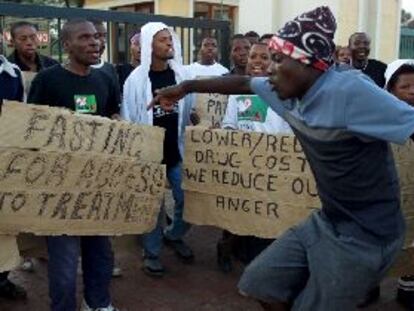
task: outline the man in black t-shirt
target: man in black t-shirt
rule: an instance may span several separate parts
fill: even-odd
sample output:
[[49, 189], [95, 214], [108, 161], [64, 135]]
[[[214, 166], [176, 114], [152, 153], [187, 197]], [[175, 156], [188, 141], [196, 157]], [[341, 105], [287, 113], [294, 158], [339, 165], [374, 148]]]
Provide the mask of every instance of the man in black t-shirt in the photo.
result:
[[385, 84], [385, 78], [384, 76], [387, 65], [380, 61], [373, 59], [368, 58], [370, 52], [370, 48], [371, 40], [367, 33], [361, 32], [356, 32], [350, 36], [349, 41], [349, 47], [351, 51], [351, 65], [356, 69], [358, 69], [368, 76], [381, 88], [383, 88]]
[[[117, 104], [119, 96], [115, 83], [112, 79], [98, 70], [91, 69], [91, 65], [98, 61], [100, 44], [93, 24], [85, 20], [73, 20], [65, 24], [62, 30], [62, 41], [69, 58], [66, 66], [55, 66], [39, 73], [33, 81], [27, 102], [45, 105], [65, 107], [80, 113], [110, 117], [117, 112]], [[84, 237], [63, 235], [47, 237], [49, 261], [48, 265], [49, 291], [52, 311], [77, 311], [76, 291], [77, 268], [80, 254], [82, 258], [84, 286], [84, 299], [82, 311], [88, 310], [113, 311], [117, 310], [111, 305], [109, 289], [113, 265], [113, 257], [109, 238], [102, 236], [90, 236]]]
[[[180, 46], [178, 39], [174, 33], [163, 23], [149, 23], [141, 28], [141, 65], [129, 75], [125, 83], [123, 101], [121, 108], [121, 115], [124, 119], [137, 123], [158, 126], [165, 129], [163, 163], [167, 169], [167, 178], [171, 186], [175, 203], [172, 224], [164, 230], [164, 242], [173, 248], [178, 256], [186, 262], [191, 262], [193, 258], [193, 252], [184, 242], [182, 238], [190, 227], [183, 219], [184, 195], [181, 185], [182, 177], [181, 165], [184, 146], [184, 138], [185, 126], [190, 123], [190, 115], [192, 102], [191, 97], [187, 97], [177, 102], [171, 111], [165, 111], [158, 103], [153, 109], [147, 110], [147, 105], [153, 98], [157, 89], [176, 84], [190, 77], [190, 75], [182, 65]], [[153, 276], [163, 276], [164, 268], [159, 259], [163, 239], [161, 212], [155, 229], [143, 237], [144, 259], [143, 270]]]
[[140, 37], [140, 33], [138, 32], [131, 37], [129, 41], [130, 45], [129, 50], [129, 62], [122, 64], [116, 65], [116, 70], [118, 75], [119, 83], [121, 94], [123, 93], [123, 87], [126, 80], [130, 74], [134, 69], [140, 65], [141, 54]]

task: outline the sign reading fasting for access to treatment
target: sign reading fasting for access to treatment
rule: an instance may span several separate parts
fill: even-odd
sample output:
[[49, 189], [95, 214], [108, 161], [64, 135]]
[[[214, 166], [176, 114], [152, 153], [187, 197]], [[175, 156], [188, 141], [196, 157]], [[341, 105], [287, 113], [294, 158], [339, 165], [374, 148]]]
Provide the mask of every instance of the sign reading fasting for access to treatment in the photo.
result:
[[313, 210], [320, 207], [319, 200], [314, 179], [299, 142], [293, 135], [269, 135], [262, 133], [258, 133], [223, 130], [214, 130], [197, 127], [188, 127], [186, 134], [186, 148], [183, 177], [183, 183], [185, 191], [185, 217], [187, 221], [197, 224], [215, 225], [241, 235], [253, 235], [270, 238], [276, 237], [288, 228], [302, 220]]
[[46, 235], [104, 235], [140, 233], [149, 231], [154, 227], [163, 197], [165, 180], [165, 166], [161, 165], [164, 130], [154, 127], [133, 125], [126, 122], [114, 121], [107, 118], [79, 115], [63, 109], [9, 102], [3, 105], [0, 125], [0, 234], [16, 234], [24, 232]]

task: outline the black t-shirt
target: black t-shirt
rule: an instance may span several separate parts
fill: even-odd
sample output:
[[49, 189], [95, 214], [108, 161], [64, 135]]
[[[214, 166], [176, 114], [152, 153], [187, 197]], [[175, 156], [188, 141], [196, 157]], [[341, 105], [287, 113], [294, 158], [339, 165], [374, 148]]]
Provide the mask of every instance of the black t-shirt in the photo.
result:
[[37, 104], [61, 107], [65, 107], [77, 112], [110, 117], [115, 113], [118, 113], [118, 109], [119, 91], [117, 95], [118, 87], [112, 79], [107, 75], [96, 69], [92, 69], [88, 76], [82, 76], [75, 74], [64, 68], [60, 65], [57, 65], [40, 72], [33, 81], [30, 89], [27, 102]]
[[[166, 130], [165, 134], [164, 145], [163, 163], [167, 165], [167, 168], [174, 166], [181, 161], [181, 158], [178, 145], [178, 121], [179, 123], [178, 105], [175, 105], [174, 109], [170, 112], [164, 111], [159, 105], [155, 105], [153, 109], [153, 125], [161, 127]], [[150, 70], [149, 76], [152, 86], [152, 92], [154, 96], [156, 90], [168, 86], [175, 85], [176, 83], [174, 71], [169, 68], [163, 71], [154, 71]]]
[[123, 92], [123, 86], [126, 80], [130, 74], [135, 68], [135, 67], [128, 63], [126, 64], [121, 64], [116, 67], [116, 70], [118, 75], [120, 90], [122, 94]]
[[373, 59], [369, 59], [368, 62], [367, 66], [361, 70], [362, 72], [368, 76], [381, 88], [383, 88], [385, 84], [385, 79], [384, 75], [387, 68], [387, 65], [380, 61]]

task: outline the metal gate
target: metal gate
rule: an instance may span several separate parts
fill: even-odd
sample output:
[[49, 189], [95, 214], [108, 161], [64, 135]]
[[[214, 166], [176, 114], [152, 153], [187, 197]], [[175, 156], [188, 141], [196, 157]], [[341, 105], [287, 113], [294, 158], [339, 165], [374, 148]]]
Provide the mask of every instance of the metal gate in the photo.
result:
[[106, 23], [108, 31], [107, 59], [114, 64], [128, 61], [128, 56], [129, 37], [140, 29], [146, 22], [162, 22], [175, 29], [181, 40], [184, 62], [188, 64], [194, 61], [200, 39], [206, 35], [212, 35], [217, 38], [221, 57], [221, 61], [224, 65], [229, 66], [229, 57], [230, 23], [226, 21], [211, 20], [176, 17], [148, 14], [97, 10], [77, 8], [64, 8], [47, 6], [27, 5], [8, 3], [0, 3], [0, 29], [4, 39], [2, 45], [7, 45], [7, 37], [11, 22], [15, 20], [32, 20], [37, 23], [43, 23], [43, 32], [48, 40], [48, 44], [43, 45], [42, 52], [62, 61], [64, 57], [61, 41], [59, 40], [61, 28], [65, 20], [76, 18], [80, 18], [100, 20]]
[[414, 59], [414, 29], [410, 28], [401, 28], [400, 48], [399, 57], [401, 59]]

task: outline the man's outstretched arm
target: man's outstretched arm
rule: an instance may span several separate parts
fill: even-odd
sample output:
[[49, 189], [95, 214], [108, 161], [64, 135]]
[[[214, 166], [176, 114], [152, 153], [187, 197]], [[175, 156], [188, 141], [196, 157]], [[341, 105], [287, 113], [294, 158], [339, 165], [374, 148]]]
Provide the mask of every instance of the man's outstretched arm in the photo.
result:
[[156, 104], [154, 103], [159, 103], [164, 110], [171, 110], [176, 102], [188, 94], [193, 92], [200, 93], [209, 93], [232, 94], [251, 94], [252, 92], [250, 86], [250, 77], [246, 76], [226, 76], [212, 79], [192, 80], [186, 80], [177, 85], [161, 89], [156, 91], [157, 94], [148, 106], [148, 110]]

